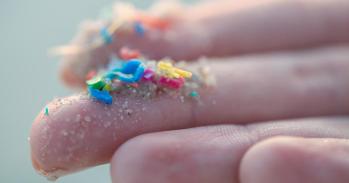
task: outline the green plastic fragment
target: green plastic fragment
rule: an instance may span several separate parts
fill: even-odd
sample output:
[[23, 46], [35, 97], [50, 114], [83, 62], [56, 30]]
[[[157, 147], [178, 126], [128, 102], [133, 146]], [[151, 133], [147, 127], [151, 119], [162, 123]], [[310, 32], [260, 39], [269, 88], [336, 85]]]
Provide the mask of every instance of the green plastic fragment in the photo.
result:
[[199, 96], [198, 92], [194, 91], [192, 91], [189, 95], [192, 97], [198, 97]]
[[93, 78], [87, 81], [86, 82], [88, 86], [94, 89], [102, 90], [103, 88], [106, 84], [102, 77], [98, 76], [98, 77]]

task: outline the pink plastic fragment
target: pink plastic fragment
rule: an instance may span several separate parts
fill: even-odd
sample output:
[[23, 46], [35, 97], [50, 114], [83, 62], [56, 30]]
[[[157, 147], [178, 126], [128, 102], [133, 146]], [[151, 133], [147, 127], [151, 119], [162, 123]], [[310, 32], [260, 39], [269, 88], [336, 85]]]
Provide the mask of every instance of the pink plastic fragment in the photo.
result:
[[169, 78], [162, 76], [161, 76], [159, 80], [159, 82], [160, 84], [170, 88], [177, 89], [181, 88], [183, 86], [184, 82], [184, 78], [180, 77], [181, 78]]
[[86, 74], [85, 78], [86, 80], [90, 80], [91, 79], [97, 75], [97, 72], [95, 70], [91, 70]]
[[154, 79], [154, 75], [155, 75], [154, 71], [148, 68], [148, 69], [145, 70], [143, 75], [143, 79], [147, 81], [150, 81]]

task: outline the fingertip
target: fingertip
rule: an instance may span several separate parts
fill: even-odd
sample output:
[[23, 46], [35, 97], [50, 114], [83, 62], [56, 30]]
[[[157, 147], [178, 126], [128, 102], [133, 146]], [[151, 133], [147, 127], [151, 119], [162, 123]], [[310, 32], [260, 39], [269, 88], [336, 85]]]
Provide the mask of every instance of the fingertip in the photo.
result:
[[[331, 143], [322, 143], [327, 140], [321, 139], [309, 139], [293, 137], [274, 137], [253, 145], [244, 156], [241, 162], [240, 171], [240, 180], [245, 183], [252, 183], [256, 182], [265, 183], [277, 183], [282, 182], [287, 183], [300, 182], [298, 183], [309, 182], [344, 182], [348, 182], [349, 178], [345, 173], [349, 169], [349, 165], [348, 161], [342, 161], [343, 159], [347, 159], [349, 155], [349, 143], [343, 146], [343, 142], [338, 143], [338, 140], [330, 139]], [[341, 156], [337, 153], [333, 153], [333, 149], [341, 149]]]
[[89, 97], [88, 94], [82, 94], [60, 99], [56, 99], [47, 105], [47, 109], [42, 110], [34, 121], [31, 131], [30, 137], [30, 141], [33, 165], [39, 172], [46, 176], [55, 177], [75, 172], [90, 167], [109, 162], [115, 150], [126, 140], [139, 134], [153, 131], [157, 131], [189, 125], [190, 115], [188, 111], [189, 105], [186, 106], [178, 101], [177, 105], [183, 106], [177, 110], [178, 114], [176, 119], [169, 118], [173, 113], [173, 106], [169, 106], [168, 100], [164, 98], [163, 100], [154, 100], [150, 103], [145, 100], [141, 101], [127, 97], [120, 97], [114, 96], [112, 105], [106, 105]]
[[41, 111], [33, 122], [30, 134], [31, 155], [33, 167], [41, 174], [50, 179], [55, 179], [59, 177], [85, 168], [93, 164], [101, 163], [101, 157], [93, 156], [94, 151], [88, 148], [92, 146], [88, 143], [90, 136], [86, 133], [94, 127], [92, 121], [90, 125], [85, 122], [81, 106], [88, 104], [79, 96], [74, 96], [63, 99], [57, 99], [49, 104]]

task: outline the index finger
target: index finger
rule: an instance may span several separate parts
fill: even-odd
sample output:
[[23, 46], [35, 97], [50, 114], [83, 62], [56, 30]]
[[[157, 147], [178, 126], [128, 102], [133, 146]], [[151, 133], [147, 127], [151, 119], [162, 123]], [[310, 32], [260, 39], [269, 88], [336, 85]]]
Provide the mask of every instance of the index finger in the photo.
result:
[[[205, 125], [227, 123], [236, 123], [245, 124], [250, 122], [313, 116], [349, 114], [349, 106], [348, 63], [349, 53], [347, 48], [323, 49], [306, 53], [270, 55], [240, 58], [236, 58], [227, 62], [216, 62], [210, 66], [217, 80], [217, 85], [211, 90], [202, 89], [198, 90], [201, 103], [189, 99], [182, 102], [179, 97], [164, 95], [148, 100], [140, 98], [117, 96], [113, 105], [108, 106], [90, 99], [85, 93], [53, 101], [48, 107], [49, 115], [41, 112], [35, 120], [31, 132], [31, 144], [33, 165], [40, 171], [49, 176], [56, 176], [69, 173], [100, 164], [108, 162], [116, 149], [125, 141], [140, 134], [157, 131], [177, 129]], [[261, 59], [266, 61], [260, 63]]]

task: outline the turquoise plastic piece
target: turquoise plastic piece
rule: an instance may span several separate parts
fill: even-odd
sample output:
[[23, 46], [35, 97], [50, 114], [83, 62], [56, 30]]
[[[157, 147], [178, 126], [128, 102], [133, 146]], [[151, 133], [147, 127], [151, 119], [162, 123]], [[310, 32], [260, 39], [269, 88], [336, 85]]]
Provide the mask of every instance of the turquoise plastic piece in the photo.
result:
[[110, 79], [108, 80], [112, 80], [116, 78], [117, 76], [118, 75], [114, 72], [110, 72], [106, 73], [104, 77]]
[[190, 94], [191, 97], [198, 97], [199, 96], [198, 92], [194, 91], [193, 90]]
[[108, 71], [117, 72], [121, 70], [125, 63], [125, 61], [118, 58], [113, 57], [112, 56], [111, 61], [108, 65], [107, 67]]
[[47, 106], [46, 105], [44, 114], [47, 116], [49, 115], [49, 111]]

